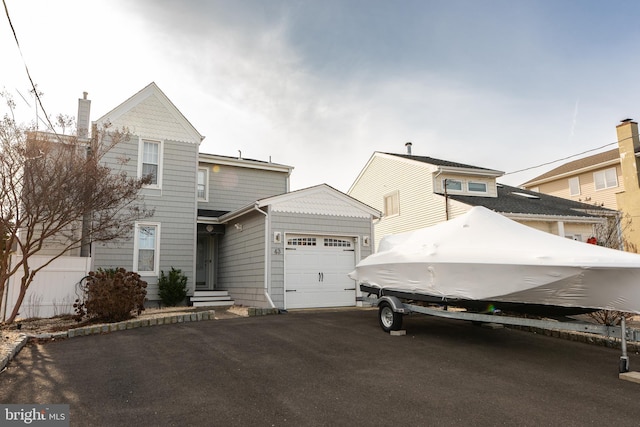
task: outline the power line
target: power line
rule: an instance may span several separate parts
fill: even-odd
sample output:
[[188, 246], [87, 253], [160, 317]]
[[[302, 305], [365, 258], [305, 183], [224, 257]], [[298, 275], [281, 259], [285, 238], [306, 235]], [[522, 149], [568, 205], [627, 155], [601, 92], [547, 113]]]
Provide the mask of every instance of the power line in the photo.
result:
[[36, 87], [31, 76], [19, 43], [16, 32], [11, 20], [6, 2], [6, 0], [3, 1], [5, 12], [7, 18], [15, 40], [23, 62], [26, 72], [37, 101], [41, 108], [47, 122], [53, 132], [55, 132], [55, 129], [49, 118], [43, 105], [41, 99], [39, 95]]
[[544, 166], [559, 162], [559, 161], [563, 161], [589, 153], [595, 151], [608, 147], [612, 145], [618, 144], [618, 141], [611, 143], [575, 154], [537, 165], [514, 171], [506, 173], [503, 176], [514, 174], [534, 169]]

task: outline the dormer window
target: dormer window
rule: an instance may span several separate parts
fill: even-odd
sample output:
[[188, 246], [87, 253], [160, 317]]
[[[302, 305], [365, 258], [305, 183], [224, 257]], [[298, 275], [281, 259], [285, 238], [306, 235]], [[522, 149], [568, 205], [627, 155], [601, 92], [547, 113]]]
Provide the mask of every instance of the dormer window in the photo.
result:
[[462, 192], [463, 188], [462, 181], [454, 179], [444, 179], [444, 186], [447, 191]]
[[487, 193], [487, 184], [483, 182], [479, 182], [469, 181], [468, 184], [468, 191], [472, 193]]

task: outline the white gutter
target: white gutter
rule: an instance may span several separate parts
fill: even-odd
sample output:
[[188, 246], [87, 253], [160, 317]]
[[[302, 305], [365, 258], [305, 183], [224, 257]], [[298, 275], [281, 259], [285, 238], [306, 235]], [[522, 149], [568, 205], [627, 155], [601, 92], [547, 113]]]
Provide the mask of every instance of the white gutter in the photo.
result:
[[490, 177], [500, 177], [504, 175], [504, 172], [495, 170], [485, 169], [480, 169], [460, 167], [450, 166], [438, 166], [439, 173], [448, 173], [465, 175], [469, 175]]
[[606, 218], [598, 217], [583, 217], [565, 216], [543, 215], [539, 215], [523, 214], [503, 212], [497, 212], [508, 218], [515, 220], [544, 221], [542, 222], [557, 222], [561, 221], [563, 222], [586, 223], [592, 223], [597, 222], [602, 223], [606, 221]]
[[270, 256], [269, 243], [269, 214], [265, 212], [259, 208], [258, 203], [253, 204], [253, 210], [257, 211], [265, 216], [265, 251], [264, 255], [265, 259], [264, 264], [264, 294], [266, 298], [269, 303], [271, 308], [276, 308], [275, 305], [270, 297], [268, 289], [269, 280], [269, 273], [268, 275], [269, 267]]

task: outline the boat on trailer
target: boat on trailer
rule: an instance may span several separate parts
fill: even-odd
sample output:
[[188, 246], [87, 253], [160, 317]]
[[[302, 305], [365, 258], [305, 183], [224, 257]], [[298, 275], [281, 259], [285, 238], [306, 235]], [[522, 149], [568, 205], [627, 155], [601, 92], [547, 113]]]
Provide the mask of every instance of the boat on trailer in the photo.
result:
[[378, 251], [360, 262], [349, 276], [360, 283], [362, 292], [378, 297], [393, 296], [406, 300], [461, 307], [474, 312], [500, 311], [546, 315], [566, 315], [605, 310], [640, 313], [640, 255], [607, 248], [550, 234], [516, 222], [483, 207], [474, 207], [465, 214], [443, 223], [415, 231], [387, 236], [382, 239]]

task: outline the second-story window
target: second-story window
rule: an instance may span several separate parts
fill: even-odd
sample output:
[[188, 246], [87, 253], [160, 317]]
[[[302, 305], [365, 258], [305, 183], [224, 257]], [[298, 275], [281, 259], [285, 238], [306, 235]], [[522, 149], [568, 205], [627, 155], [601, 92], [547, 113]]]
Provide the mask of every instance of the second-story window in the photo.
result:
[[198, 169], [197, 184], [197, 196], [199, 201], [208, 201], [208, 169], [204, 168]]
[[395, 192], [388, 194], [384, 196], [384, 215], [387, 217], [392, 216], [399, 215], [399, 194], [396, 190]]
[[479, 182], [469, 181], [467, 185], [468, 187], [468, 191], [472, 193], [487, 193], [487, 184], [483, 182]]
[[577, 196], [581, 194], [580, 189], [579, 177], [571, 177], [573, 178], [569, 178], [568, 182], [569, 184], [570, 196]]
[[161, 143], [157, 141], [142, 140], [141, 152], [141, 171], [140, 176], [151, 176], [150, 186], [160, 186], [161, 160]]
[[611, 168], [602, 171], [594, 172], [594, 180], [595, 190], [601, 190], [609, 188], [617, 187], [618, 185], [616, 169], [615, 168]]
[[462, 181], [454, 179], [444, 179], [443, 182], [444, 182], [444, 186], [447, 192], [448, 191], [460, 192], [463, 190]]

